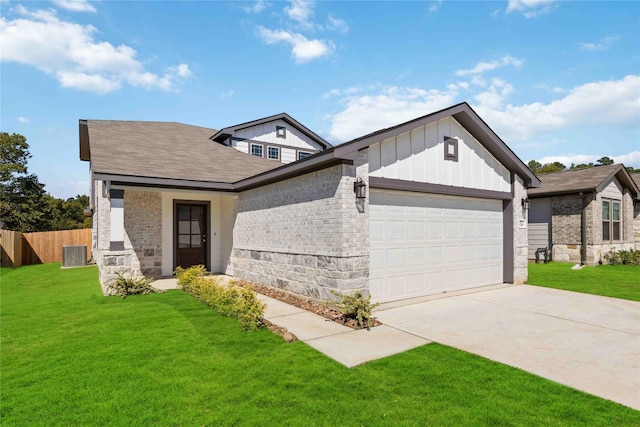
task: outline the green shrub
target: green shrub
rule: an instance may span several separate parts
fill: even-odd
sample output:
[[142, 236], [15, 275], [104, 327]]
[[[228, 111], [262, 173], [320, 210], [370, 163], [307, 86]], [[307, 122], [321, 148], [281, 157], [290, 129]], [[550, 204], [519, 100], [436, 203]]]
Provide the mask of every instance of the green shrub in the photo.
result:
[[608, 263], [612, 265], [640, 265], [640, 250], [631, 249], [629, 250], [623, 250], [615, 251], [613, 250], [604, 255], [604, 260]]
[[260, 328], [263, 324], [262, 318], [266, 305], [258, 300], [256, 293], [251, 290], [237, 286], [232, 281], [227, 285], [221, 283], [213, 277], [207, 277], [208, 273], [203, 266], [194, 266], [185, 270], [179, 267], [175, 270], [179, 286], [192, 296], [198, 299], [224, 316], [235, 317], [243, 330], [255, 330]]
[[345, 318], [357, 319], [359, 326], [369, 328], [373, 319], [372, 312], [373, 308], [377, 307], [380, 303], [371, 304], [371, 296], [364, 297], [361, 291], [357, 290], [353, 296], [332, 291], [332, 293], [341, 299], [340, 301], [328, 301], [329, 304], [337, 308]]
[[113, 294], [122, 297], [120, 298], [125, 298], [130, 295], [142, 295], [160, 292], [162, 292], [152, 286], [151, 283], [153, 279], [145, 277], [128, 277], [121, 273], [117, 273], [117, 278], [112, 281], [107, 288], [111, 289]]
[[185, 269], [179, 266], [175, 269], [174, 273], [177, 278], [179, 287], [183, 289], [188, 290], [186, 288], [193, 282], [195, 278], [202, 277], [208, 274], [208, 273], [203, 265], [197, 265]]

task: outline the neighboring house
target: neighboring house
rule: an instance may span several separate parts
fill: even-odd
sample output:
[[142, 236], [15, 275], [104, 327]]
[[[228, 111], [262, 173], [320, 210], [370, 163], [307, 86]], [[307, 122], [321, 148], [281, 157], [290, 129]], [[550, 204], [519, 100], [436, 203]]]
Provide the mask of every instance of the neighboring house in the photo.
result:
[[634, 234], [634, 200], [637, 208], [640, 192], [639, 188], [623, 165], [619, 164], [584, 169], [542, 174], [538, 176], [543, 184], [538, 188], [530, 189], [528, 193], [530, 201], [529, 216], [529, 258], [533, 259], [537, 248], [548, 247], [554, 260], [576, 262], [592, 265], [601, 263], [605, 254], [611, 250], [630, 249], [637, 245], [637, 238]]
[[[634, 233], [635, 249], [640, 251], [640, 200], [634, 200]], [[639, 189], [640, 187], [640, 171], [635, 173], [631, 174], [631, 176]]]
[[465, 102], [393, 127], [384, 129], [285, 165], [249, 155], [208, 139], [222, 132], [179, 124], [82, 120], [80, 124], [80, 158], [91, 162], [92, 204], [94, 211], [94, 254], [103, 286], [120, 270], [152, 276], [170, 276], [176, 266], [203, 264], [209, 269], [316, 298], [331, 298], [331, 291], [346, 292], [361, 290], [372, 295], [374, 301], [391, 301], [502, 283], [522, 283], [527, 278], [527, 230], [525, 204], [527, 188], [539, 186], [539, 180]]
[[225, 145], [231, 146], [244, 153], [273, 160], [277, 160], [283, 163], [288, 163], [305, 158], [331, 147], [329, 143], [285, 113], [225, 128], [215, 133], [210, 139]]

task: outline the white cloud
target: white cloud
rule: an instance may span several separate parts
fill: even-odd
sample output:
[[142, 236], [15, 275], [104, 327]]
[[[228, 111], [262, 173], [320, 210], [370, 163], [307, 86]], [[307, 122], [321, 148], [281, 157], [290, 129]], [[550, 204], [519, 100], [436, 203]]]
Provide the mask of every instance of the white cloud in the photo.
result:
[[433, 1], [429, 4], [428, 11], [430, 13], [435, 13], [440, 8], [442, 4], [442, 0], [435, 0], [437, 1]]
[[164, 74], [158, 74], [147, 71], [142, 63], [136, 57], [137, 52], [131, 47], [124, 45], [115, 46], [107, 42], [94, 40], [94, 35], [97, 31], [96, 27], [60, 20], [53, 10], [40, 10], [30, 11], [20, 5], [13, 10], [22, 17], [12, 20], [0, 17], [0, 48], [2, 52], [2, 61], [15, 62], [35, 67], [48, 74], [55, 76], [63, 87], [103, 94], [120, 89], [124, 83], [149, 89], [174, 90], [177, 82], [191, 75], [188, 65], [184, 64], [169, 68]]
[[555, 0], [509, 0], [506, 13], [510, 13], [514, 11], [520, 12], [527, 18], [532, 18], [550, 12], [555, 6]]
[[247, 6], [243, 7], [243, 10], [248, 13], [260, 13], [271, 4], [263, 0], [257, 0], [256, 2], [249, 6]]
[[601, 41], [597, 43], [578, 43], [579, 47], [584, 50], [591, 51], [596, 51], [605, 50], [609, 48], [613, 42], [617, 40], [617, 37], [606, 37]]
[[294, 21], [295, 21], [303, 28], [308, 29], [312, 29], [314, 26], [313, 22], [310, 21], [314, 14], [313, 8], [315, 5], [313, 1], [309, 0], [291, 0], [291, 5], [284, 8], [284, 11], [287, 16]]
[[506, 141], [521, 141], [535, 136], [553, 131], [582, 125], [623, 126], [640, 127], [640, 75], [629, 75], [621, 79], [588, 83], [574, 88], [567, 93], [565, 97], [546, 104], [539, 102], [520, 105], [507, 105], [497, 109], [491, 102], [485, 103], [480, 100], [479, 104], [474, 106], [477, 111]]
[[290, 32], [283, 30], [272, 30], [262, 27], [258, 27], [258, 35], [266, 44], [272, 44], [282, 42], [288, 43], [292, 48], [292, 55], [297, 63], [304, 63], [324, 56], [328, 56], [332, 54], [335, 48], [334, 44], [330, 41], [314, 39], [308, 39], [301, 34]]
[[524, 62], [523, 60], [519, 59], [509, 56], [505, 56], [500, 59], [495, 61], [489, 62], [480, 62], [471, 69], [463, 69], [455, 71], [455, 74], [458, 76], [479, 75], [488, 71], [491, 71], [509, 65], [513, 66], [517, 68], [521, 66]]
[[349, 27], [345, 20], [337, 18], [335, 18], [330, 14], [329, 13], [327, 20], [327, 28], [330, 30], [338, 31], [344, 34], [345, 34], [349, 31]]
[[57, 6], [64, 9], [75, 12], [96, 12], [96, 9], [86, 0], [53, 0], [53, 3]]
[[23, 124], [27, 124], [29, 123], [29, 119], [25, 117], [21, 116], [19, 118], [18, 116], [18, 121]]
[[457, 95], [457, 90], [453, 88], [444, 91], [434, 90], [425, 90], [418, 88], [386, 86], [379, 88], [377, 94], [354, 96], [347, 96], [342, 100], [346, 105], [343, 111], [329, 117], [331, 121], [329, 133], [330, 139], [338, 144], [374, 131], [401, 123], [433, 112], [453, 104]]
[[627, 166], [632, 166], [635, 168], [640, 168], [640, 151], [634, 151], [629, 153], [616, 156], [611, 156], [615, 163], [621, 163]]
[[[394, 125], [445, 108], [472, 96], [474, 109], [508, 143], [525, 142], [533, 137], [551, 132], [583, 126], [618, 126], [640, 128], [640, 76], [630, 75], [621, 79], [588, 83], [567, 91], [563, 97], [546, 104], [540, 102], [518, 105], [508, 103], [509, 96], [516, 90], [511, 84], [498, 78], [489, 79], [484, 86], [462, 83], [448, 84], [444, 90], [409, 87], [385, 86], [379, 84], [354, 86], [343, 89], [334, 89], [324, 94], [323, 98], [337, 97], [343, 105], [342, 110], [326, 118], [330, 121], [328, 134], [333, 142], [340, 143], [382, 128]], [[460, 99], [459, 95], [463, 90], [465, 95]]]
[[225, 99], [233, 97], [235, 95], [235, 91], [232, 89], [228, 89], [228, 90], [221, 92], [218, 97], [221, 99]]

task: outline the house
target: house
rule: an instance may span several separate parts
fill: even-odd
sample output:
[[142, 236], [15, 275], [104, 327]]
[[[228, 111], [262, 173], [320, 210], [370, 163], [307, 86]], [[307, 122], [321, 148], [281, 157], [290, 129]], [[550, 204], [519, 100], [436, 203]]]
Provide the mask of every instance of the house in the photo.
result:
[[[393, 301], [502, 283], [522, 283], [527, 278], [527, 237], [526, 206], [527, 188], [538, 187], [540, 181], [465, 102], [437, 112], [332, 147], [281, 114], [221, 131], [173, 123], [80, 120], [80, 158], [91, 163], [94, 254], [103, 286], [121, 270], [151, 276], [170, 276], [176, 266], [203, 264], [209, 269], [316, 298], [331, 298], [331, 290], [340, 292], [365, 291], [376, 301]], [[286, 134], [304, 139], [317, 153], [286, 164], [251, 154], [239, 145], [245, 139], [269, 143], [277, 139], [282, 120], [287, 124]]]
[[640, 188], [622, 164], [618, 164], [584, 169], [540, 174], [541, 186], [529, 190], [530, 207], [529, 212], [529, 259], [534, 258], [536, 249], [545, 247], [550, 248], [553, 260], [576, 262], [592, 265], [602, 262], [605, 254], [611, 250], [630, 249], [638, 244], [638, 237], [634, 233], [634, 202], [637, 216]]
[[215, 133], [210, 139], [225, 145], [233, 147], [242, 152], [256, 156], [288, 163], [305, 158], [331, 147], [329, 143], [301, 124], [286, 113], [281, 114], [225, 128]]
[[[640, 200], [634, 200], [634, 233], [635, 249], [640, 251]], [[631, 175], [636, 185], [640, 189], [640, 172], [636, 172]]]

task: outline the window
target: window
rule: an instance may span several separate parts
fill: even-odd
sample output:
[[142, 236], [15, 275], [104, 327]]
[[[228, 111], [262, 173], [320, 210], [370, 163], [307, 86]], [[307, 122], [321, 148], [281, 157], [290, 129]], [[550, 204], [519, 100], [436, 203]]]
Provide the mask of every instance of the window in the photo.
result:
[[250, 145], [250, 149], [251, 153], [249, 154], [259, 157], [263, 157], [263, 146], [259, 144], [252, 144]]
[[300, 160], [311, 156], [312, 154], [311, 152], [299, 151], [298, 151], [297, 155], [297, 159]]
[[621, 204], [619, 201], [605, 200], [602, 203], [602, 241], [614, 241], [621, 240]]
[[280, 148], [276, 147], [268, 147], [268, 158], [271, 159], [279, 160], [280, 158]]
[[282, 126], [276, 126], [276, 136], [279, 138], [286, 138], [286, 127]]
[[444, 160], [449, 160], [457, 162], [458, 160], [458, 139], [445, 136], [444, 139]]

